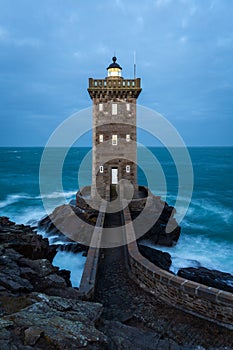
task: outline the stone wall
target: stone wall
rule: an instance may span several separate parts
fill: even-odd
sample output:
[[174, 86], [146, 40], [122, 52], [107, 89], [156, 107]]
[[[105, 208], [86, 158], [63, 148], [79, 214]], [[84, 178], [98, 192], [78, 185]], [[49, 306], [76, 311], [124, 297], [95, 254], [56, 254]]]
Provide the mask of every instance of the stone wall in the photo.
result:
[[135, 238], [134, 229], [129, 210], [126, 205], [124, 212], [127, 242], [128, 242], [127, 246], [129, 258], [129, 266], [131, 277], [142, 287], [146, 289], [156, 297], [165, 302], [184, 311], [191, 313], [229, 328], [233, 329], [233, 294], [190, 281], [174, 275], [159, 268], [142, 256], [139, 252]]
[[99, 260], [100, 254], [100, 246], [102, 235], [103, 226], [105, 217], [106, 205], [106, 201], [101, 204], [96, 224], [93, 234], [90, 246], [88, 252], [85, 265], [80, 284], [79, 291], [80, 295], [83, 299], [88, 300], [92, 299], [94, 292], [98, 267]]

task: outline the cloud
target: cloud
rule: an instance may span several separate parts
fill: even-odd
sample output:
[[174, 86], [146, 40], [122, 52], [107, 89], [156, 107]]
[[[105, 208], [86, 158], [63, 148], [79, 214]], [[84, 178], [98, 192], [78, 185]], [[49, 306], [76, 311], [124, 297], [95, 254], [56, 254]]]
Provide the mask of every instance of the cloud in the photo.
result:
[[171, 0], [156, 0], [155, 2], [155, 6], [158, 8], [165, 7], [171, 3], [173, 1]]
[[144, 20], [142, 16], [138, 16], [136, 19], [138, 25], [143, 26], [144, 24]]
[[122, 0], [115, 0], [115, 6], [121, 10], [125, 10], [125, 6]]
[[[86, 90], [88, 76], [104, 77], [106, 73], [105, 69], [110, 62], [115, 50], [120, 63], [124, 70], [123, 76], [132, 76], [133, 51], [137, 51], [137, 73], [142, 79], [143, 91], [138, 102], [153, 108], [155, 99], [162, 111], [171, 118], [177, 114], [187, 120], [189, 116], [193, 123], [199, 124], [194, 117], [200, 110], [211, 121], [214, 117], [223, 119], [223, 113], [219, 113], [219, 109], [233, 110], [233, 105], [231, 96], [233, 83], [232, 70], [233, 42], [233, 4], [228, 0], [199, 0], [130, 0], [104, 0], [99, 2], [70, 0], [68, 7], [66, 0], [42, 0], [38, 6], [28, 0], [16, 1], [2, 0], [0, 15], [0, 65], [2, 79], [0, 80], [1, 102], [2, 134], [7, 135], [12, 131], [6, 121], [11, 117], [11, 121], [28, 111], [28, 118], [42, 120], [45, 115], [55, 116], [48, 132], [52, 130], [56, 120], [62, 120], [70, 107], [78, 110], [91, 104]], [[35, 135], [35, 142], [40, 143], [42, 135], [31, 127], [20, 132]], [[227, 82], [222, 85], [221, 100], [218, 86], [222, 82]], [[214, 104], [214, 108], [210, 111], [204, 107]], [[202, 132], [208, 135], [208, 128]], [[14, 2], [14, 12], [11, 6]], [[193, 111], [191, 117], [189, 111]]]
[[0, 42], [10, 44], [16, 46], [21, 46], [36, 47], [40, 46], [41, 42], [42, 41], [37, 38], [23, 37], [14, 37], [6, 28], [2, 27], [0, 27]]
[[213, 10], [216, 5], [216, 4], [215, 0], [213, 1], [212, 1], [209, 8], [211, 9], [209, 10]]
[[179, 41], [183, 44], [185, 44], [188, 40], [187, 36], [183, 36], [181, 37], [180, 37]]
[[185, 13], [184, 17], [182, 18], [181, 23], [182, 28], [184, 28], [188, 27], [189, 23], [191, 19], [191, 18], [195, 16], [198, 10], [198, 9], [195, 5], [191, 0], [188, 1], [184, 0], [180, 0], [181, 4], [185, 5], [185, 7], [183, 9]]
[[100, 44], [96, 46], [94, 51], [96, 51], [94, 52], [98, 54], [96, 55], [106, 56], [107, 58], [110, 52], [110, 48], [107, 46], [103, 44]]
[[9, 33], [4, 27], [0, 26], [0, 41], [7, 41], [9, 37]]
[[14, 44], [17, 46], [21, 46], [34, 47], [39, 47], [41, 44], [41, 40], [40, 40], [36, 38], [21, 38], [17, 39], [13, 39], [12, 42]]
[[193, 5], [191, 5], [189, 9], [189, 14], [191, 17], [195, 15], [197, 11], [197, 7]]
[[228, 35], [226, 36], [218, 37], [217, 40], [217, 44], [216, 42], [217, 47], [222, 48], [231, 48], [233, 43], [233, 36]]
[[80, 20], [78, 15], [76, 14], [78, 13], [72, 13], [68, 16], [67, 21], [67, 22], [73, 24], [77, 24]]

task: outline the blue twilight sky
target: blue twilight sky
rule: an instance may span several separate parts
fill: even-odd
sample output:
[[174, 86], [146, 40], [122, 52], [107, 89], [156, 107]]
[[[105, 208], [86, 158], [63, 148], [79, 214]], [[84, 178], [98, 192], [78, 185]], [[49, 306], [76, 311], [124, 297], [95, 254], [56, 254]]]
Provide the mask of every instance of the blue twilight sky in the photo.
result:
[[[137, 102], [161, 113], [177, 128], [187, 145], [232, 145], [233, 113], [233, 0], [227, 0], [63, 0], [0, 0], [0, 90], [1, 146], [43, 146], [54, 129], [67, 117], [74, 112], [92, 105], [86, 90], [89, 77], [104, 78], [106, 74], [106, 69], [115, 51], [123, 70], [122, 75], [126, 78], [133, 78], [133, 52], [136, 51], [137, 63], [137, 75], [142, 78], [143, 91]], [[142, 143], [147, 137], [142, 135], [141, 139]]]

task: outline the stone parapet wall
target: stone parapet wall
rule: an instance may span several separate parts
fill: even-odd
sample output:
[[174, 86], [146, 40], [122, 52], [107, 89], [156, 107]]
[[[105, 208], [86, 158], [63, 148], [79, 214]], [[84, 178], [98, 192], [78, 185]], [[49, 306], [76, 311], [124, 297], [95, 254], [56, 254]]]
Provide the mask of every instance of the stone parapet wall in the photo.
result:
[[96, 224], [92, 237], [91, 243], [88, 252], [85, 265], [80, 284], [79, 291], [80, 295], [83, 299], [88, 300], [92, 299], [94, 292], [95, 287], [98, 268], [99, 259], [100, 255], [100, 246], [102, 235], [103, 226], [105, 217], [106, 207], [106, 203], [104, 200], [101, 205]]
[[131, 277], [142, 287], [146, 289], [155, 296], [166, 303], [190, 313], [222, 325], [229, 328], [233, 329], [233, 294], [181, 278], [157, 267], [141, 255], [138, 249], [133, 226], [129, 210], [126, 205], [124, 211], [125, 225], [126, 229], [127, 247], [129, 258], [129, 266]]

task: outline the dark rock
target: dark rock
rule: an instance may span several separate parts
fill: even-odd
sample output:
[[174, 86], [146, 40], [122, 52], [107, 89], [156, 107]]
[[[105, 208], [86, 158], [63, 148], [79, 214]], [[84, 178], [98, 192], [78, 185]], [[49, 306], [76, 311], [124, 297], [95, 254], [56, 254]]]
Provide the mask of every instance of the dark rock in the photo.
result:
[[[36, 349], [88, 349], [104, 349], [107, 342], [106, 336], [95, 328], [95, 323], [99, 318], [102, 311], [101, 304], [84, 302], [71, 299], [64, 299], [57, 297], [52, 297], [41, 294], [35, 297], [35, 302], [30, 306], [10, 315], [3, 317], [1, 327], [5, 332], [5, 338], [9, 337], [13, 338], [14, 344], [17, 345], [16, 349], [20, 349], [23, 344], [30, 346], [35, 346]], [[10, 325], [10, 331], [6, 330]], [[17, 338], [14, 334], [18, 334]]]
[[44, 332], [42, 328], [40, 327], [34, 327], [32, 326], [28, 328], [24, 331], [25, 336], [24, 338], [24, 342], [26, 345], [30, 345], [34, 346], [39, 339], [43, 334], [44, 337]]
[[3, 216], [1, 217], [0, 218], [0, 229], [4, 227], [4, 228], [7, 227], [14, 226], [15, 224], [14, 222], [10, 221], [8, 217]]
[[[53, 266], [49, 259], [53, 258], [48, 242], [31, 230], [29, 226], [16, 225], [5, 218], [0, 219], [0, 345], [0, 350], [79, 349], [90, 349], [94, 350], [105, 349], [107, 337], [95, 328], [95, 324], [99, 319], [103, 305], [79, 301], [80, 295], [77, 288], [71, 288], [70, 272]], [[76, 250], [80, 249], [76, 244]]]
[[63, 269], [57, 271], [57, 275], [62, 277], [65, 280], [67, 287], [71, 287], [72, 285], [70, 279], [71, 272], [67, 270]]
[[223, 290], [229, 292], [233, 293], [233, 277], [231, 274], [223, 272], [216, 270], [212, 270], [202, 267], [197, 268], [191, 267], [187, 268], [183, 268], [178, 271], [179, 276], [208, 286], [211, 287]]
[[[20, 225], [16, 225], [4, 217], [4, 220], [0, 220], [0, 243], [2, 244], [2, 248], [9, 249], [13, 249], [20, 254], [27, 258], [32, 259], [40, 259], [45, 257], [51, 262], [56, 254], [54, 247], [50, 247], [47, 239], [42, 238], [42, 236], [37, 234], [28, 226]], [[4, 226], [3, 224], [7, 224]]]
[[52, 265], [50, 261], [46, 259], [44, 259], [32, 260], [23, 258], [19, 260], [19, 265], [21, 266], [25, 266], [30, 268], [36, 273], [39, 278], [47, 276], [57, 271], [58, 269]]
[[[140, 225], [135, 227], [136, 234], [138, 238], [139, 236], [139, 241], [147, 239], [157, 245], [166, 246], [173, 246], [178, 240], [180, 236], [180, 230], [181, 230], [176, 221], [173, 217], [175, 213], [175, 209], [167, 204], [156, 197], [153, 197], [152, 203], [146, 210], [146, 220], [151, 223], [151, 228], [143, 235], [140, 233], [144, 231], [143, 222], [141, 228]], [[131, 215], [134, 220], [140, 213], [140, 209], [139, 211], [131, 210]]]
[[43, 219], [39, 223], [39, 228], [45, 231], [49, 235], [57, 235], [65, 242], [78, 242], [81, 247], [82, 243], [85, 246], [89, 245], [92, 236], [93, 230], [93, 226], [96, 222], [96, 218], [98, 214], [97, 210], [88, 211], [84, 211], [77, 207], [70, 205], [61, 205], [54, 210], [51, 214]]
[[34, 287], [35, 291], [43, 292], [47, 292], [45, 291], [50, 288], [58, 289], [62, 289], [67, 287], [66, 282], [63, 277], [56, 275], [58, 274], [53, 274], [46, 276], [42, 279], [39, 279], [35, 282]]
[[77, 288], [68, 287], [64, 288], [56, 288], [52, 287], [47, 289], [46, 290], [46, 294], [52, 296], [57, 296], [63, 298], [69, 299], [71, 298], [76, 300], [80, 298], [80, 295]]
[[15, 293], [22, 292], [29, 292], [33, 290], [33, 287], [29, 281], [20, 277], [15, 274], [13, 274], [9, 276], [8, 274], [0, 273], [0, 285], [11, 292]]
[[206, 350], [201, 347], [191, 346], [187, 347], [178, 345], [174, 340], [165, 337], [160, 334], [145, 327], [140, 329], [135, 327], [129, 326], [116, 321], [105, 321], [101, 329], [108, 337], [108, 343], [109, 341], [108, 350], [140, 350], [144, 349], [149, 350], [159, 349], [166, 350]]
[[[28, 293], [33, 291], [42, 292], [53, 289], [55, 295], [62, 293], [59, 291], [67, 288], [71, 286], [70, 278], [70, 272], [65, 270], [59, 271], [59, 267], [54, 267], [46, 257], [52, 258], [51, 251], [47, 240], [45, 240], [40, 236], [30, 230], [30, 227], [21, 225], [16, 225], [8, 220], [7, 218], [3, 218], [3, 220], [0, 219], [0, 237], [1, 241], [0, 252], [0, 286], [4, 294], [9, 293], [17, 294], [22, 293]], [[64, 293], [68, 298], [71, 293]], [[34, 259], [39, 256], [39, 259]], [[57, 289], [59, 292], [55, 293]]]
[[138, 244], [138, 248], [140, 253], [147, 259], [153, 263], [157, 266], [165, 270], [169, 271], [170, 267], [172, 263], [171, 256], [169, 253], [163, 252], [159, 250], [140, 244]]
[[82, 244], [78, 243], [67, 243], [69, 244], [59, 245], [59, 250], [61, 251], [65, 251], [74, 253], [74, 254], [82, 252], [86, 252], [88, 251], [88, 247]]

